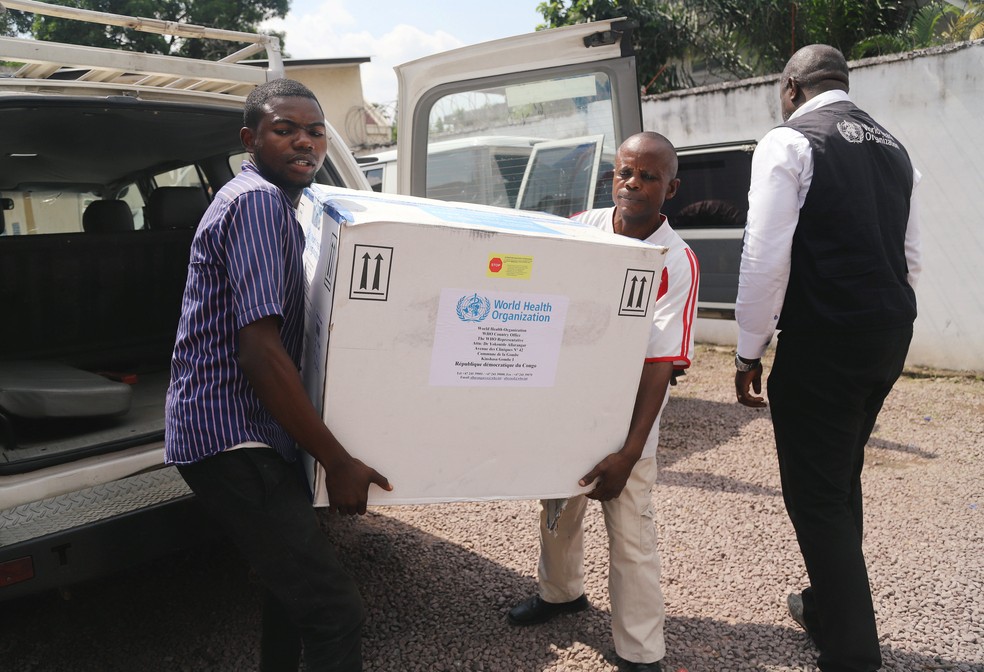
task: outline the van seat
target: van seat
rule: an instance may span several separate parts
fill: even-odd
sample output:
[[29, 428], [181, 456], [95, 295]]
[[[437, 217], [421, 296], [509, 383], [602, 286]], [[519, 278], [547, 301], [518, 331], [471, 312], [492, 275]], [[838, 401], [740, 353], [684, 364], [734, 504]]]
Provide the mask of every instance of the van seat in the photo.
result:
[[209, 204], [205, 193], [201, 187], [158, 187], [149, 196], [145, 208], [145, 220], [148, 227], [153, 230], [170, 229], [195, 229]]
[[129, 385], [109, 380], [99, 375], [56, 362], [38, 361], [2, 361], [0, 365], [0, 410], [21, 417], [35, 419], [66, 417], [83, 417], [119, 415], [128, 411], [131, 403], [131, 389]]
[[97, 200], [89, 204], [84, 211], [82, 221], [84, 233], [100, 233], [134, 231], [133, 217], [129, 205], [123, 200]]

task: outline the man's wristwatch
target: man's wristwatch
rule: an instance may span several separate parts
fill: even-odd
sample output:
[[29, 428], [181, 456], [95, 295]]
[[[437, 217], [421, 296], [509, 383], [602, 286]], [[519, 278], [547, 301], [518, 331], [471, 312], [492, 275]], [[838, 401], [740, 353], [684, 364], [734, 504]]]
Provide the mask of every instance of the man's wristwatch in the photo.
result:
[[742, 357], [736, 354], [735, 359], [735, 366], [738, 372], [748, 372], [760, 367], [761, 363], [760, 359], [751, 360], [742, 358]]

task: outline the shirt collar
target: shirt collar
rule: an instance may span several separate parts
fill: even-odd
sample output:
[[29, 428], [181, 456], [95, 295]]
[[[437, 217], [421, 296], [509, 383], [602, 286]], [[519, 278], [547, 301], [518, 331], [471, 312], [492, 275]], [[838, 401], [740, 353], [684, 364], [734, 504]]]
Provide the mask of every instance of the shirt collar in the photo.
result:
[[789, 119], [791, 120], [796, 118], [821, 107], [837, 102], [845, 101], [852, 102], [847, 92], [838, 89], [834, 89], [822, 93], [815, 96], [806, 102], [790, 115]]
[[672, 231], [669, 220], [665, 215], [661, 213], [661, 225], [644, 241], [653, 244], [665, 244], [665, 242]]
[[290, 211], [295, 211], [296, 209], [292, 202], [282, 188], [269, 181], [258, 169], [250, 159], [244, 159], [241, 166], [242, 173], [250, 173], [258, 177], [277, 189], [281, 196], [289, 206]]
[[[665, 214], [660, 213], [660, 224], [650, 236], [645, 239], [645, 242], [651, 242], [653, 238], [655, 238], [659, 232], [669, 229], [669, 221]], [[614, 226], [614, 220], [617, 210], [617, 205], [611, 209], [611, 215], [608, 221], [609, 230], [613, 233], [615, 233]]]

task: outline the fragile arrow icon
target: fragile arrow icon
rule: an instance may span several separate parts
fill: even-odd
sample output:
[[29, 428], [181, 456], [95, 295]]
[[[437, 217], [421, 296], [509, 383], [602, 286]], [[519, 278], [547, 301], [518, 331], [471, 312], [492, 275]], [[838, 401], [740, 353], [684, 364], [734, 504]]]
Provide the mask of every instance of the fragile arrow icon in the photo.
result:
[[626, 306], [627, 308], [631, 308], [633, 303], [635, 292], [636, 284], [638, 280], [634, 275], [631, 280], [631, 285], [630, 292]]
[[373, 282], [372, 290], [379, 290], [380, 277], [381, 265], [383, 258], [382, 254], [377, 254], [376, 258], [376, 263]]
[[[631, 286], [630, 291], [626, 305], [626, 309], [631, 309], [642, 308], [642, 303], [645, 293], [645, 287], [647, 283], [647, 278], [644, 276], [640, 277], [634, 275], [631, 279]], [[637, 283], [639, 291], [636, 296]]]
[[360, 286], [359, 288], [363, 290], [367, 288], [368, 274], [368, 265], [371, 258], [369, 254], [365, 253], [363, 257], [364, 262], [361, 277]]

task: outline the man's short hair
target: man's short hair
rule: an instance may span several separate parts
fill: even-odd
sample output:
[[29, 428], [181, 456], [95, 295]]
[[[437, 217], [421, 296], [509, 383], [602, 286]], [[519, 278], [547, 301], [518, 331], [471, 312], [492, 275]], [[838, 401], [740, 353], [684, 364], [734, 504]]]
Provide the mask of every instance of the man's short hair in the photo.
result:
[[794, 77], [801, 87], [809, 91], [818, 92], [835, 89], [849, 90], [849, 67], [843, 54], [837, 48], [824, 44], [812, 44], [798, 50], [787, 63], [783, 71], [780, 82], [784, 84], [790, 77]]
[[315, 101], [322, 110], [320, 103], [314, 93], [300, 82], [289, 79], [276, 79], [257, 86], [249, 94], [245, 102], [243, 121], [245, 127], [255, 130], [266, 111], [265, 106], [272, 98], [297, 97], [308, 98]]
[[653, 131], [641, 131], [629, 137], [619, 146], [619, 150], [630, 142], [636, 142], [643, 141], [654, 142], [662, 145], [670, 150], [671, 160], [670, 167], [672, 171], [672, 175], [671, 179], [676, 179], [679, 165], [675, 147], [670, 140], [660, 133]]

